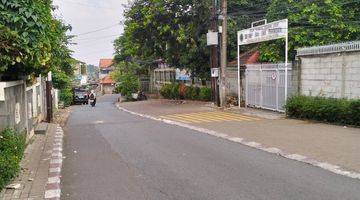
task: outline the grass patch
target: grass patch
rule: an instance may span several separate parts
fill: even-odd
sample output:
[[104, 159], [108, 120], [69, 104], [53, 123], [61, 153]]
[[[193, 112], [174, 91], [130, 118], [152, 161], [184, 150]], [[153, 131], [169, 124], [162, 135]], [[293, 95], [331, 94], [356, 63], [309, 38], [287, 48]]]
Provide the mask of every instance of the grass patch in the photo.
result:
[[4, 129], [0, 134], [0, 190], [2, 190], [18, 173], [20, 169], [20, 162], [22, 159], [24, 154], [26, 139], [24, 134], [20, 134], [11, 129]]

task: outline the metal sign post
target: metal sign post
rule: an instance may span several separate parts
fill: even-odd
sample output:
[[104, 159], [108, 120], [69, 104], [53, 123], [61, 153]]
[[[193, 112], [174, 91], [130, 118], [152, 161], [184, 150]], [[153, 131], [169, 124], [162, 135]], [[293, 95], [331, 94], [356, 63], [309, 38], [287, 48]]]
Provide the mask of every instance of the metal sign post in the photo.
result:
[[[288, 91], [288, 32], [288, 19], [285, 19], [268, 23], [266, 19], [264, 20], [256, 21], [252, 23], [252, 27], [244, 30], [238, 31], [237, 36], [237, 43], [238, 65], [238, 95], [239, 107], [241, 107], [241, 90], [240, 83], [241, 85], [240, 77], [241, 79], [240, 64], [241, 66], [240, 59], [240, 46], [250, 44], [257, 43], [285, 38], [285, 102], [287, 99]], [[255, 26], [254, 25], [261, 22], [265, 22], [263, 25]]]

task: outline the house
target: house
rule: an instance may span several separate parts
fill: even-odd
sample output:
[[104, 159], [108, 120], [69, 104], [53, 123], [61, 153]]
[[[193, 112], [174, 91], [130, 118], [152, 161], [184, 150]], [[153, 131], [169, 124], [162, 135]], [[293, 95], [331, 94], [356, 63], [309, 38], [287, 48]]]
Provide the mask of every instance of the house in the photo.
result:
[[99, 70], [100, 70], [99, 74], [99, 78], [102, 79], [107, 76], [108, 76], [110, 72], [114, 70], [114, 64], [112, 59], [100, 59], [99, 66]]
[[100, 73], [99, 71], [100, 85], [101, 93], [104, 94], [112, 94], [112, 93], [115, 88], [115, 81], [112, 80], [110, 76], [110, 72], [111, 72], [115, 69], [114, 64], [112, 59], [100, 59], [99, 66]]

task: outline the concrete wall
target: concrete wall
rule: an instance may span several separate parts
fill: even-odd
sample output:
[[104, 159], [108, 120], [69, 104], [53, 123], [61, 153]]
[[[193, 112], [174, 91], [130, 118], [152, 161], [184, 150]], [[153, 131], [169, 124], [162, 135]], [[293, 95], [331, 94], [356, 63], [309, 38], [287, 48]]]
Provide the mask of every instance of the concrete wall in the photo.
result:
[[[238, 95], [238, 71], [237, 67], [228, 67], [226, 70], [226, 95], [229, 96], [237, 97]], [[240, 96], [242, 101], [245, 101], [245, 87], [246, 83], [245, 76], [245, 67], [241, 67], [241, 77], [240, 75], [241, 83], [241, 96]]]
[[27, 109], [25, 97], [25, 84], [19, 81], [19, 84], [11, 85], [10, 87], [2, 88], [4, 91], [4, 101], [0, 101], [0, 131], [5, 128], [12, 128], [19, 132], [24, 132], [27, 128]]
[[14, 129], [19, 132], [24, 132], [25, 130], [29, 139], [34, 133], [34, 129], [37, 123], [43, 120], [46, 115], [45, 102], [45, 82], [38, 77], [38, 83], [34, 85], [27, 87], [24, 81], [0, 82], [0, 131], [6, 128], [10, 128]]
[[356, 51], [354, 52], [348, 52], [334, 53], [315, 55], [298, 56], [300, 67], [300, 85], [299, 89], [301, 94], [312, 96], [320, 96], [336, 98], [360, 99], [360, 51]]

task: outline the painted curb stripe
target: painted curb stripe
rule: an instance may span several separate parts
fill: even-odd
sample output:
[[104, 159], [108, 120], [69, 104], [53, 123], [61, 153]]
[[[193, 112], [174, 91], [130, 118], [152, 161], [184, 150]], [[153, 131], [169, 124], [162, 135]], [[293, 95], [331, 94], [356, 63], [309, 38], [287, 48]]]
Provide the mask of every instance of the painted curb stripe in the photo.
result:
[[63, 152], [63, 139], [64, 133], [61, 127], [59, 126], [58, 125], [53, 141], [53, 145], [51, 153], [51, 158], [49, 166], [48, 179], [46, 187], [45, 196], [44, 196], [46, 200], [60, 200], [61, 194], [61, 189], [60, 185], [61, 181], [61, 176], [63, 157], [62, 150]]
[[277, 155], [281, 156], [285, 158], [315, 166], [331, 172], [336, 174], [345, 176], [351, 178], [360, 180], [360, 173], [345, 170], [338, 166], [308, 158], [305, 156], [297, 154], [290, 154], [285, 152], [280, 149], [273, 147], [266, 147], [259, 143], [251, 141], [246, 141], [242, 138], [236, 138], [228, 136], [228, 135], [211, 130], [203, 128], [196, 127], [191, 125], [166, 119], [164, 119], [134, 112], [126, 109], [118, 105], [115, 106], [119, 109], [130, 114], [157, 121], [163, 122], [167, 124], [174, 125], [181, 127], [186, 128], [217, 137], [225, 139], [251, 147], [260, 150]]

